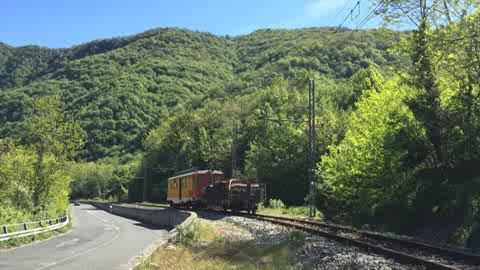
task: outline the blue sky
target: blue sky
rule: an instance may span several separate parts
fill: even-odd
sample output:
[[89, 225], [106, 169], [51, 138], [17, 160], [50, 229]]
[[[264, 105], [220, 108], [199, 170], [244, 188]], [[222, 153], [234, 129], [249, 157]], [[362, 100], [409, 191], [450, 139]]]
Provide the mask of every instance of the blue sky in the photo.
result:
[[[51, 47], [68, 47], [95, 39], [115, 37], [142, 32], [148, 29], [159, 27], [179, 27], [208, 32], [221, 35], [237, 35], [246, 34], [261, 28], [294, 28], [324, 26], [336, 26], [348, 15], [349, 11], [355, 4], [357, 0], [9, 0], [2, 0], [0, 7], [0, 41], [15, 46], [33, 44]], [[371, 0], [361, 0], [360, 17], [353, 20], [348, 19], [345, 26], [354, 27], [367, 15]], [[364, 27], [373, 27], [377, 23], [372, 21]]]

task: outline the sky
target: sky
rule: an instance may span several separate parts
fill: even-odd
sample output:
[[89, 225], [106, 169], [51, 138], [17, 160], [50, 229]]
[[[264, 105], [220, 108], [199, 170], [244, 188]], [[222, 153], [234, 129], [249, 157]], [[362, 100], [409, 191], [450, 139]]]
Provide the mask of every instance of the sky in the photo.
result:
[[[350, 10], [355, 6], [358, 0], [167, 0], [1, 0], [0, 11], [0, 41], [13, 46], [38, 45], [56, 48], [70, 47], [96, 39], [116, 37], [139, 33], [156, 27], [177, 27], [208, 32], [219, 35], [229, 35], [233, 36], [251, 33], [257, 29], [268, 28], [294, 28], [328, 26], [338, 26], [347, 16], [344, 26], [354, 28], [366, 17], [371, 7], [370, 0], [360, 0], [360, 9], [356, 8], [352, 14], [360, 14], [355, 18], [348, 17]], [[376, 27], [378, 20], [371, 20], [365, 27]]]

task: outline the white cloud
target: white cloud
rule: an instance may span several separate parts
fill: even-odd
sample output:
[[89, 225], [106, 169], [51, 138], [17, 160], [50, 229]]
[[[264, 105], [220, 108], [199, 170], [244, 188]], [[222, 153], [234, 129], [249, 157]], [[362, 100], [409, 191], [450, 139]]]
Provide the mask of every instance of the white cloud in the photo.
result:
[[323, 21], [323, 25], [333, 18], [344, 4], [347, 0], [305, 0], [304, 3], [303, 10], [300, 11], [290, 23], [293, 25], [301, 26], [306, 25], [317, 22]]
[[304, 10], [304, 16], [311, 19], [316, 19], [331, 15], [331, 14], [336, 12], [336, 10], [344, 4], [344, 1], [340, 0], [310, 0], [305, 3]]
[[[291, 10], [289, 16], [285, 17], [278, 17], [276, 22], [270, 24], [258, 26], [259, 25], [248, 25], [232, 33], [235, 35], [249, 33], [259, 28], [294, 28], [309, 27], [313, 26], [317, 27], [324, 26], [334, 26], [338, 25], [339, 18], [344, 18], [348, 12], [348, 9], [359, 0], [290, 0], [298, 2], [298, 6]], [[345, 5], [349, 1], [348, 7], [344, 9], [341, 15], [336, 16]]]

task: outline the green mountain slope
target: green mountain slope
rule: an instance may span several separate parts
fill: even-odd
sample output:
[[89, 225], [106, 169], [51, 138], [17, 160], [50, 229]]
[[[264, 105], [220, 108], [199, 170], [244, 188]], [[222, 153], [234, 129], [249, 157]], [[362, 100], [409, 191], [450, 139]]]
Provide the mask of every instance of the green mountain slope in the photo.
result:
[[371, 30], [359, 32], [338, 50], [337, 46], [351, 31], [341, 30], [326, 48], [321, 47], [333, 32], [333, 28], [315, 28], [291, 30], [259, 30], [251, 34], [232, 38], [174, 28], [151, 30], [137, 35], [96, 41], [66, 49], [52, 49], [35, 46], [16, 47], [0, 44], [0, 137], [17, 136], [21, 133], [21, 122], [29, 112], [32, 100], [38, 96], [54, 94], [61, 96], [65, 103], [65, 109], [75, 114], [88, 134], [84, 157], [93, 160], [139, 149], [145, 133], [150, 128], [159, 124], [166, 113], [179, 104], [185, 103], [197, 106], [207, 99], [253, 92], [270, 84], [273, 78], [280, 75], [290, 79], [307, 72], [320, 74], [339, 80], [351, 77], [358, 70], [373, 65], [385, 68], [395, 63], [395, 58], [387, 51], [400, 39], [398, 32], [387, 30]]

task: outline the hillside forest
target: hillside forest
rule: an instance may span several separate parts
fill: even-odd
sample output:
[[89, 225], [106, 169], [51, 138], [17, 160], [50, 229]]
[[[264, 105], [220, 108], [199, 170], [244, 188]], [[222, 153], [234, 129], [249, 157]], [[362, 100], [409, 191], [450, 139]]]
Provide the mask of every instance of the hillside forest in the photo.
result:
[[375, 14], [383, 19], [384, 27], [365, 30], [329, 27], [297, 29], [264, 29], [240, 36], [222, 36], [176, 28], [161, 28], [130, 36], [94, 41], [69, 48], [57, 49], [35, 46], [13, 47], [0, 42], [0, 224], [62, 214], [71, 198], [100, 198], [109, 200], [162, 202], [166, 195], [166, 178], [175, 171], [195, 167], [223, 170], [228, 177], [232, 173], [231, 150], [233, 126], [238, 126], [238, 166], [241, 175], [255, 178], [268, 185], [268, 198], [279, 199], [288, 206], [304, 205], [308, 199], [307, 162], [307, 127], [303, 122], [269, 121], [264, 119], [302, 120], [308, 118], [308, 80], [314, 78], [316, 86], [316, 206], [328, 220], [358, 226], [369, 224], [382, 230], [421, 235], [434, 230], [440, 241], [471, 247], [480, 246], [480, 23], [476, 0], [447, 1], [433, 0], [391, 0], [378, 3]]

